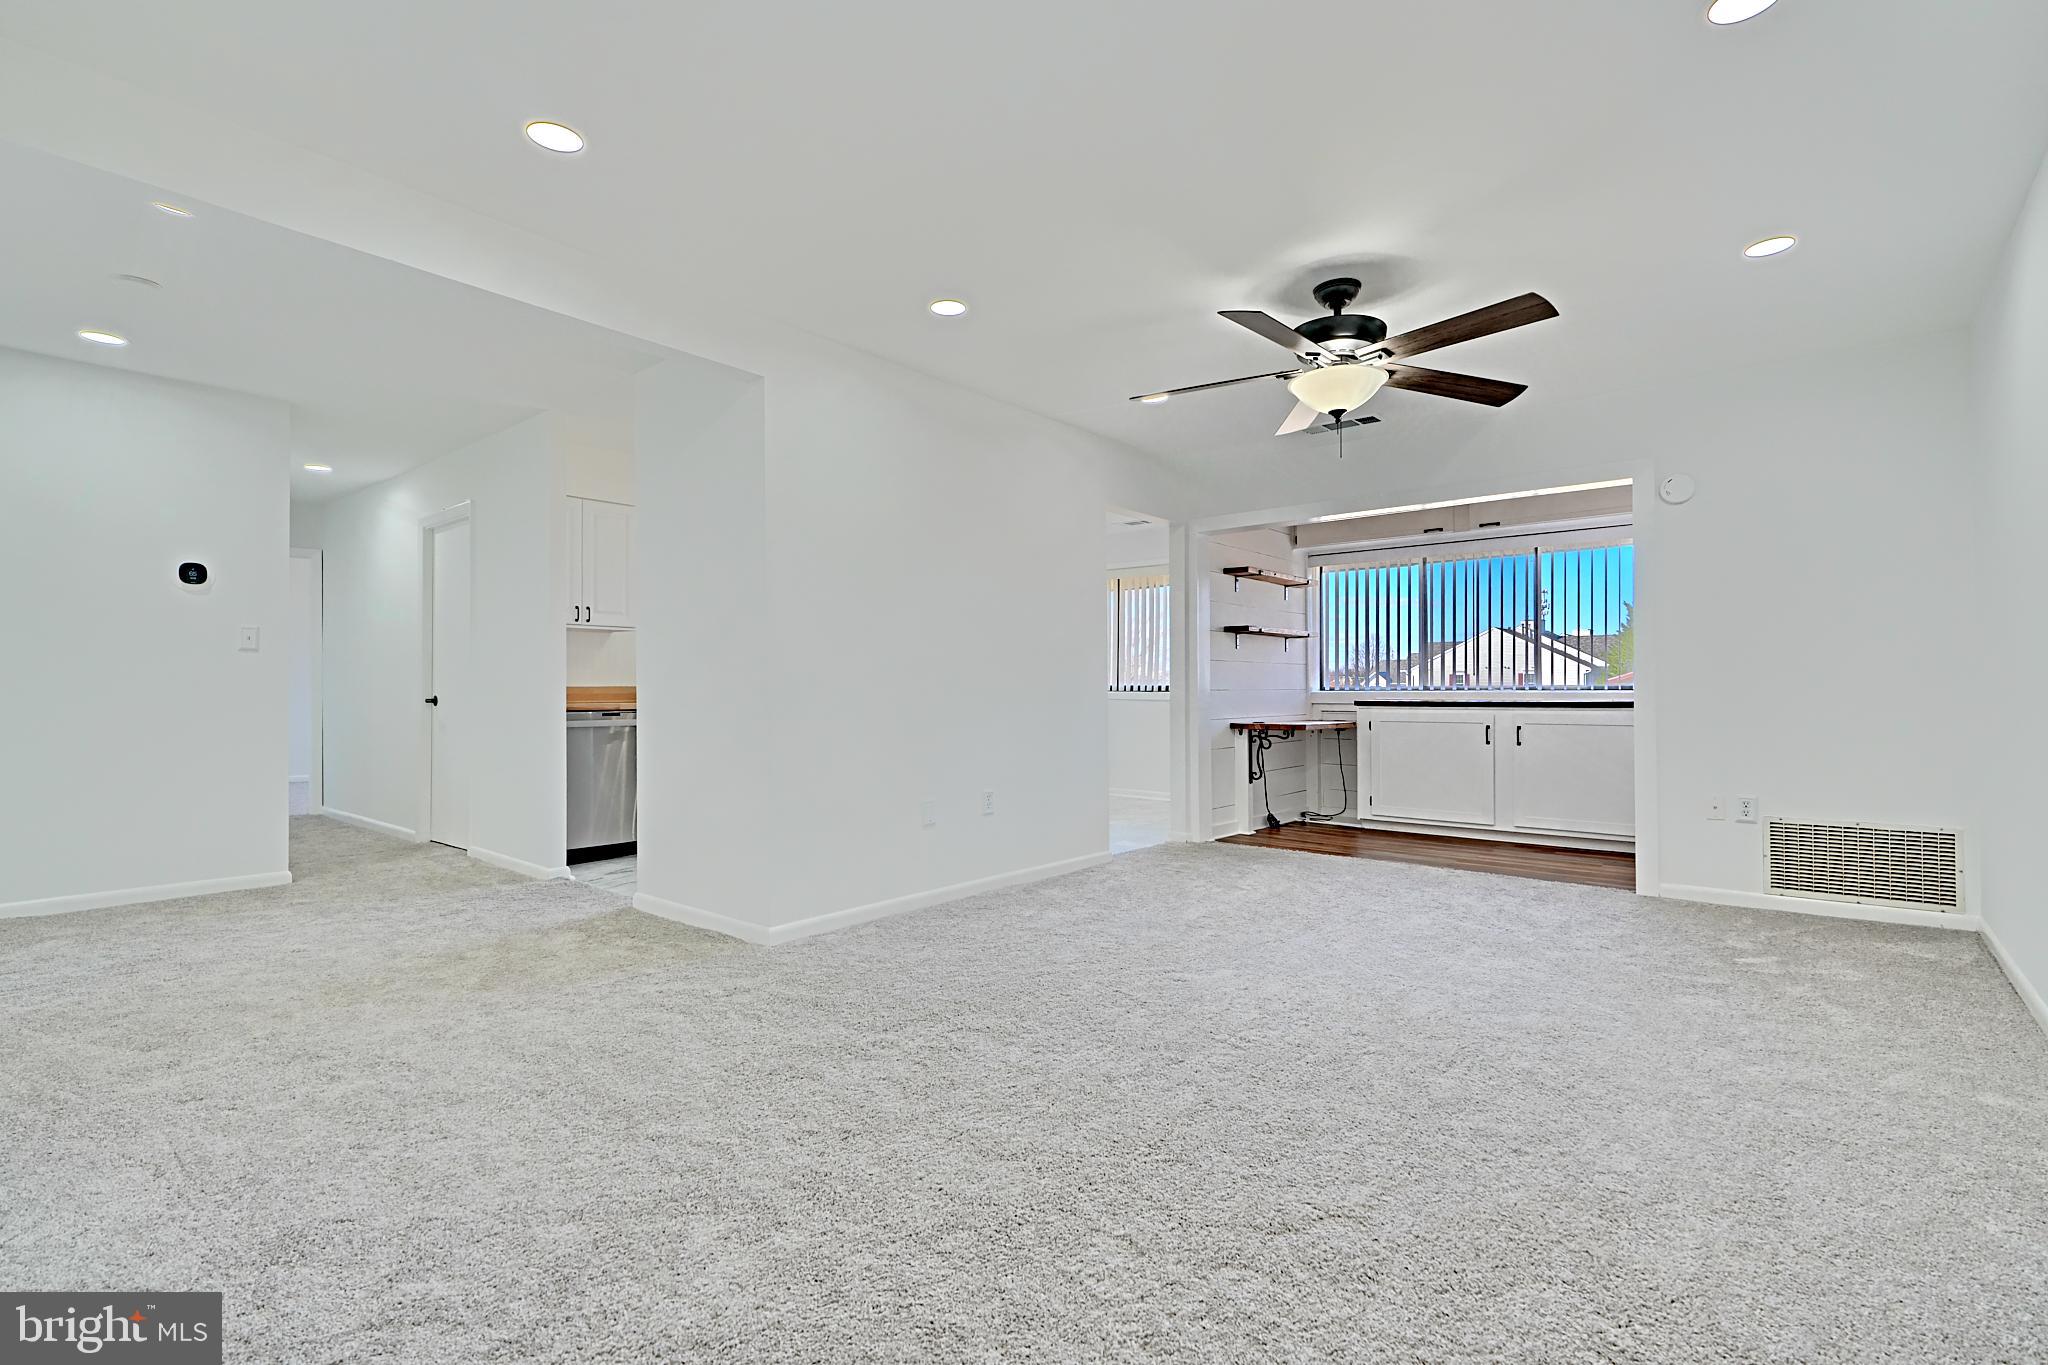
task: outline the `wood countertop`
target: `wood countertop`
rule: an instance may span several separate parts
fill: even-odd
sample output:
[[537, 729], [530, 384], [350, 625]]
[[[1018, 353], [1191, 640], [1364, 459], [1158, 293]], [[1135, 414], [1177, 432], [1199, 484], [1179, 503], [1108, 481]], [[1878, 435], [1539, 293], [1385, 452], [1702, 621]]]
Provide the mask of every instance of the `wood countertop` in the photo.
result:
[[1340, 720], [1250, 720], [1231, 722], [1230, 727], [1233, 731], [1265, 730], [1294, 732], [1309, 731], [1319, 732], [1356, 730], [1356, 721]]
[[566, 709], [572, 711], [611, 710], [637, 709], [637, 688], [633, 686], [569, 686], [566, 690]]

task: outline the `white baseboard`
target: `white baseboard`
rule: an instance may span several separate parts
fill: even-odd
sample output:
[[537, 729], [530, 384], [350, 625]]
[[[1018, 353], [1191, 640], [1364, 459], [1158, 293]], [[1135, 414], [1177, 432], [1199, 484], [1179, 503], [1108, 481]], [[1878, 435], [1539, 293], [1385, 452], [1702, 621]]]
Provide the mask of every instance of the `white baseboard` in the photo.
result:
[[330, 806], [321, 806], [316, 813], [362, 829], [394, 836], [418, 842], [419, 838], [415, 830], [352, 813]]
[[487, 864], [538, 880], [571, 879], [573, 874], [567, 865], [550, 868], [490, 850], [472, 846], [467, 852], [469, 857]]
[[149, 886], [102, 892], [93, 892], [0, 904], [0, 918], [27, 917], [203, 896], [229, 891], [286, 885], [294, 880], [290, 871], [277, 872]]
[[2048, 1000], [2021, 970], [1991, 928], [1987, 925], [1981, 928], [1980, 934], [1987, 947], [2014, 989], [2044, 1032], [2048, 1032]]
[[1073, 858], [844, 909], [780, 925], [760, 925], [639, 892], [633, 898], [634, 906], [643, 911], [754, 943], [771, 946], [992, 891], [1052, 878], [1107, 863], [1111, 858], [1106, 850]]
[[635, 892], [631, 905], [643, 912], [759, 945], [767, 945], [772, 941], [768, 927], [739, 920], [710, 911], [653, 896], [645, 892]]
[[1108, 795], [1113, 798], [1136, 799], [1166, 801], [1171, 800], [1170, 793], [1162, 791], [1153, 791], [1129, 789], [1110, 789]]
[[1840, 902], [1700, 886], [1665, 884], [1658, 893], [1664, 898], [1752, 909], [1770, 910], [1872, 922], [1915, 925], [1953, 930], [1978, 931], [1983, 925], [1978, 915]]

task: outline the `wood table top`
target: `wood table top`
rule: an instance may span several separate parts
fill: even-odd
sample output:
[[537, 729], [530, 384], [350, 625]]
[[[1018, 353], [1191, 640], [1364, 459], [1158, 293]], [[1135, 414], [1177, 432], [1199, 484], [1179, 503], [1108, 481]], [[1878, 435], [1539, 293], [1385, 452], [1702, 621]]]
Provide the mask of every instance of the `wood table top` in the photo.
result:
[[1230, 722], [1230, 728], [1234, 731], [1267, 730], [1306, 731], [1349, 731], [1357, 729], [1357, 722], [1349, 720], [1243, 720]]

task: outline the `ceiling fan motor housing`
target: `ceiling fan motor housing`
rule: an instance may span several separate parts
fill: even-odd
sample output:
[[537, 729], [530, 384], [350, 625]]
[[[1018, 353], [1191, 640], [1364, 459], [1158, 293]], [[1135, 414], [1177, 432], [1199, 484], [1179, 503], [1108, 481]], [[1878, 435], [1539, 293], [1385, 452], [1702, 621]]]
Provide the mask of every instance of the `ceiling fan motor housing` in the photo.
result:
[[1384, 341], [1388, 328], [1382, 320], [1368, 315], [1347, 313], [1343, 311], [1357, 296], [1361, 288], [1360, 280], [1351, 278], [1340, 278], [1323, 282], [1315, 288], [1314, 295], [1318, 303], [1332, 310], [1330, 316], [1311, 318], [1294, 330], [1325, 349], [1340, 355], [1354, 355]]

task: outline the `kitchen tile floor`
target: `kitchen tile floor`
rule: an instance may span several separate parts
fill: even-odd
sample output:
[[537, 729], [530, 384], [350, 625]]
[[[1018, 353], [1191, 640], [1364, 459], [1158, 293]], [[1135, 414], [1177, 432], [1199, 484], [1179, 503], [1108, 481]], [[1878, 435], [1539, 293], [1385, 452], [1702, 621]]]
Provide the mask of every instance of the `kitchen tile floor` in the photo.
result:
[[637, 888], [637, 854], [570, 865], [574, 880], [631, 899]]

